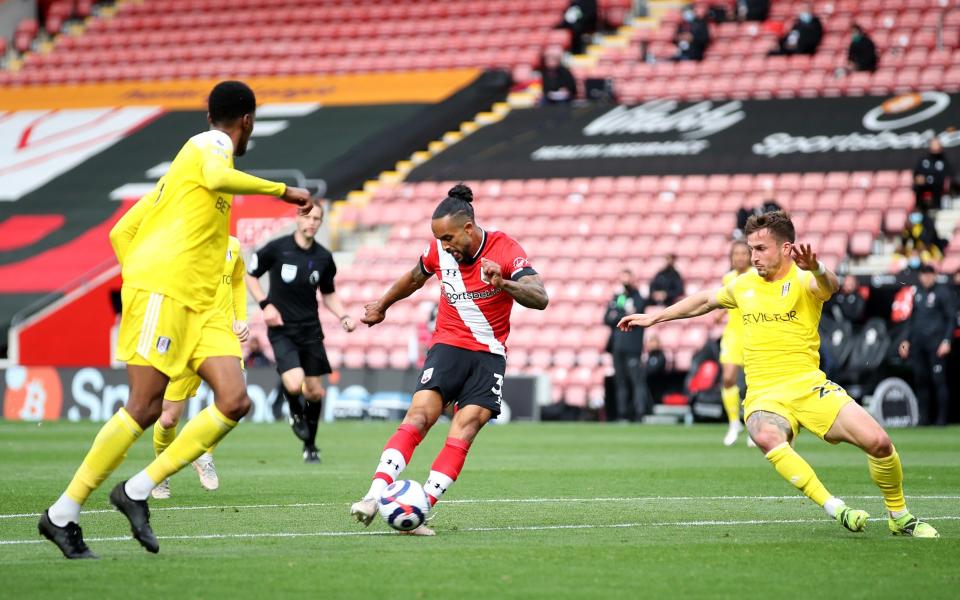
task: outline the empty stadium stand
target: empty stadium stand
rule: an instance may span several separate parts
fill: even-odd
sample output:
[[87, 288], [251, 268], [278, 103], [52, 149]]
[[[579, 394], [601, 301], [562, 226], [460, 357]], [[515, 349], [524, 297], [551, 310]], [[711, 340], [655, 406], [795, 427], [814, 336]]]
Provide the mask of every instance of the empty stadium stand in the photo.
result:
[[[481, 67], [508, 67], [536, 64], [544, 47], [551, 45], [569, 46], [569, 32], [554, 28], [559, 22], [566, 0], [429, 0], [413, 3], [397, 3], [372, 0], [323, 2], [315, 0], [161, 0], [118, 4], [116, 11], [89, 19], [83, 32], [56, 36], [51, 50], [28, 54], [19, 72], [0, 72], [0, 84], [21, 85], [281, 75], [303, 75]], [[64, 18], [81, 17], [79, 5], [72, 13], [70, 1], [54, 3], [47, 18], [47, 32], [56, 35]], [[15, 41], [20, 52], [26, 51], [40, 29], [34, 19], [24, 23]], [[630, 0], [610, 0], [601, 4], [622, 16]], [[83, 10], [89, 16], [89, 2]]]

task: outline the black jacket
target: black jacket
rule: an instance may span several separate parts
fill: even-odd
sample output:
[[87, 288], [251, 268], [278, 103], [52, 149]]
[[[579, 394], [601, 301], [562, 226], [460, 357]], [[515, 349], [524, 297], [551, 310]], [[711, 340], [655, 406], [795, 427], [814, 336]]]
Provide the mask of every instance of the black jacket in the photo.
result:
[[737, 7], [738, 13], [742, 11], [744, 19], [750, 21], [766, 21], [769, 11], [769, 0], [737, 0]]
[[848, 60], [853, 63], [857, 71], [875, 71], [878, 59], [875, 45], [871, 39], [864, 33], [860, 38], [851, 42], [848, 51]]
[[643, 336], [644, 328], [635, 328], [628, 332], [623, 332], [616, 327], [617, 323], [626, 315], [644, 311], [647, 304], [637, 289], [632, 287], [613, 296], [608, 303], [603, 322], [612, 329], [609, 347], [612, 353], [627, 353], [639, 356], [643, 353], [644, 347]]
[[[809, 22], [804, 22], [798, 18], [794, 23], [791, 29], [780, 41], [781, 51], [787, 54], [814, 54], [821, 41], [823, 34], [823, 28], [821, 22], [818, 17], [813, 16]], [[787, 41], [796, 37], [796, 45], [792, 48], [788, 48]]]
[[[550, 69], [544, 68], [542, 72], [542, 80], [543, 102], [547, 103], [568, 102], [573, 100], [577, 94], [577, 86], [576, 81], [571, 71], [562, 65], [554, 69]], [[568, 99], [563, 101], [553, 100], [549, 98], [549, 92], [560, 90], [561, 89], [569, 89], [570, 95]]]
[[[678, 58], [686, 60], [702, 60], [705, 52], [710, 42], [709, 28], [705, 20], [697, 18], [690, 22], [682, 21], [678, 24], [674, 39], [679, 49]], [[682, 42], [677, 38], [684, 33], [690, 33], [693, 39], [688, 43]]]
[[930, 289], [926, 289], [919, 285], [915, 288], [912, 311], [910, 317], [907, 321], [907, 339], [913, 344], [934, 347], [944, 341], [951, 342], [956, 321], [956, 310], [953, 291], [944, 285], [936, 284]]
[[847, 321], [853, 324], [859, 324], [863, 319], [866, 303], [863, 297], [859, 292], [855, 291], [849, 294], [838, 293], [833, 296], [824, 307], [826, 313], [838, 322], [843, 321]]
[[916, 191], [929, 191], [938, 195], [943, 193], [945, 182], [953, 176], [952, 169], [943, 154], [936, 155], [932, 154], [928, 154], [918, 160], [913, 171], [914, 177], [921, 175], [924, 179], [924, 183], [920, 184], [914, 184]]
[[667, 266], [655, 275], [650, 285], [650, 293], [657, 291], [665, 291], [667, 295], [666, 304], [673, 304], [684, 292], [684, 286], [683, 279], [675, 268], [671, 266]]

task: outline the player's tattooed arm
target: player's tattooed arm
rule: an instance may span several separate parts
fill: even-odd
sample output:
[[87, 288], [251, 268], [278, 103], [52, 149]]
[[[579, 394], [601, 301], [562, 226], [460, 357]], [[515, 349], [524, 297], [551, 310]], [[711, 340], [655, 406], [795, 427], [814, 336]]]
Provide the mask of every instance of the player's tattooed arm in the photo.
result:
[[549, 303], [549, 299], [542, 280], [539, 275], [526, 275], [515, 281], [508, 279], [502, 279], [502, 289], [508, 293], [521, 305], [530, 308], [541, 310], [545, 309]]
[[409, 296], [421, 288], [425, 284], [429, 277], [424, 271], [419, 262], [413, 269], [399, 278], [384, 294], [379, 300], [365, 305], [365, 313], [361, 321], [369, 326], [374, 325], [383, 321], [387, 310], [394, 303]]

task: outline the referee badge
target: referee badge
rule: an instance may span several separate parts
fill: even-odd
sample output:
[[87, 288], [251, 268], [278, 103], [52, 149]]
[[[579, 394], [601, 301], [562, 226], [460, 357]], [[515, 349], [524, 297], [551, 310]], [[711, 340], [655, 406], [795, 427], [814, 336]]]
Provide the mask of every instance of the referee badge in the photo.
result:
[[297, 265], [289, 264], [283, 264], [281, 270], [281, 276], [282, 280], [286, 283], [290, 283], [294, 281], [297, 275], [297, 271], [298, 269]]
[[434, 370], [433, 366], [432, 368], [425, 369], [422, 374], [421, 378], [420, 383], [423, 384], [427, 383], [432, 377]]

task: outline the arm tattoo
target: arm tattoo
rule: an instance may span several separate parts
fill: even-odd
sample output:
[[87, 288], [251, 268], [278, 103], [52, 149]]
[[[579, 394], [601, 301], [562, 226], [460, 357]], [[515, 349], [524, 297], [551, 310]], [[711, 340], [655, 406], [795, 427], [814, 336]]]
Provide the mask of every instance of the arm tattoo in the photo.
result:
[[429, 277], [424, 274], [419, 262], [412, 270], [410, 273], [414, 284], [418, 289], [423, 286], [426, 282]]
[[526, 275], [515, 282], [511, 280], [505, 280], [504, 285], [504, 290], [508, 292], [518, 303], [525, 307], [543, 310], [547, 306], [549, 299], [541, 279], [538, 275]]

